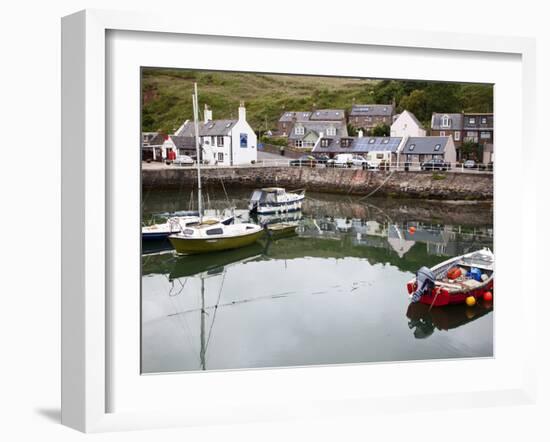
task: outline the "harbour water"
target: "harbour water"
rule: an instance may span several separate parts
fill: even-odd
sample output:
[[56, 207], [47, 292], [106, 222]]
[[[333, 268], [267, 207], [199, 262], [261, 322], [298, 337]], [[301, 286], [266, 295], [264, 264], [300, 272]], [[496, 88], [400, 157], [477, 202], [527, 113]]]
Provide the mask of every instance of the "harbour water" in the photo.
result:
[[[357, 363], [474, 357], [489, 357], [493, 355], [493, 303], [480, 303], [474, 307], [456, 306], [433, 308], [419, 304], [409, 305], [406, 283], [422, 265], [431, 266], [449, 257], [493, 245], [493, 213], [491, 204], [470, 204], [349, 197], [308, 193], [302, 210], [290, 217], [299, 223], [296, 235], [271, 241], [265, 240], [243, 249], [195, 256], [178, 256], [164, 243], [142, 244], [142, 373], [149, 373]], [[164, 213], [194, 209], [192, 192], [151, 192], [143, 194], [142, 212], [145, 223]], [[248, 220], [246, 208], [250, 192], [229, 189], [227, 198], [224, 191], [205, 189], [206, 211], [233, 206], [238, 220]], [[255, 219], [254, 222], [270, 222], [274, 219]]]

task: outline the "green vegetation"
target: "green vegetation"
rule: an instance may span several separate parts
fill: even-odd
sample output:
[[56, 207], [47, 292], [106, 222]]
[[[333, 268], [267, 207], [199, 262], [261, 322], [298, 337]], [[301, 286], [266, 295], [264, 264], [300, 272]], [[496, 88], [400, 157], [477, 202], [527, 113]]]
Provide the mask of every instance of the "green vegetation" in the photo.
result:
[[373, 136], [378, 137], [390, 136], [390, 133], [391, 129], [389, 125], [385, 124], [378, 124], [370, 131], [369, 135]]
[[446, 179], [446, 175], [444, 174], [432, 173], [432, 180], [442, 180]]
[[395, 103], [398, 113], [405, 109], [413, 112], [428, 128], [432, 112], [458, 112], [462, 111], [491, 112], [493, 97], [492, 85], [445, 83], [433, 83], [422, 81], [406, 81], [263, 74], [150, 68], [143, 68], [142, 73], [142, 130], [147, 131], [157, 131], [171, 134], [187, 119], [192, 119], [192, 101], [193, 83], [198, 82], [201, 117], [205, 102], [209, 105], [216, 119], [237, 118], [237, 110], [240, 100], [244, 100], [247, 108], [247, 118], [254, 129], [263, 131], [276, 129], [278, 119], [283, 112], [328, 108], [340, 108], [350, 111], [352, 104]]

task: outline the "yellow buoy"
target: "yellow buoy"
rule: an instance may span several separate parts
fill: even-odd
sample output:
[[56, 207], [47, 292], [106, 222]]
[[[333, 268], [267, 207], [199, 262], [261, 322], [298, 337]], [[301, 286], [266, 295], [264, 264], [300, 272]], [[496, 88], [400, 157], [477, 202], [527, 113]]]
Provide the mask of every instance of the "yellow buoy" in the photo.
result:
[[476, 304], [476, 300], [474, 296], [468, 296], [465, 301], [468, 306], [474, 306]]

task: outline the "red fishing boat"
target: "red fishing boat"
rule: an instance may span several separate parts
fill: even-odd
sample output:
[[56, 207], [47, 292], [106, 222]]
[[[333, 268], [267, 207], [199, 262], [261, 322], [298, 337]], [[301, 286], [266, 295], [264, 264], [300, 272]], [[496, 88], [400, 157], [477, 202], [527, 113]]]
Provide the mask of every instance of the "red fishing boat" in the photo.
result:
[[431, 268], [423, 267], [418, 271], [415, 278], [407, 283], [407, 289], [412, 301], [430, 305], [435, 307], [447, 305], [464, 303], [468, 297], [480, 298], [488, 291], [492, 291], [494, 279], [494, 255], [489, 249], [485, 248], [474, 252], [449, 259]]

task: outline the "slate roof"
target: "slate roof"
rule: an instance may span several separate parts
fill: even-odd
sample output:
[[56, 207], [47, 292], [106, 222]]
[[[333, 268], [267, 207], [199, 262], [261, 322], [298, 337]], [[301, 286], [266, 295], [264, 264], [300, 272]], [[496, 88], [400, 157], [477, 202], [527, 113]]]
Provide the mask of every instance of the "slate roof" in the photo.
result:
[[177, 149], [178, 148], [185, 148], [183, 149], [195, 148], [195, 140], [194, 136], [180, 136], [172, 135], [170, 137]]
[[292, 122], [295, 117], [297, 122], [302, 122], [309, 121], [311, 113], [312, 112], [304, 111], [287, 111], [282, 114], [279, 120], [279, 122]]
[[[155, 146], [162, 145], [165, 139], [164, 135], [163, 135], [159, 133], [142, 133], [142, 145]], [[150, 139], [146, 143], [145, 139], [146, 137]]]
[[351, 117], [360, 116], [389, 116], [393, 115], [394, 110], [393, 105], [385, 104], [361, 104], [357, 105], [353, 105], [350, 114]]
[[[213, 120], [206, 122], [199, 122], [199, 136], [217, 136], [228, 135], [233, 127], [237, 122], [239, 120]], [[177, 135], [182, 136], [193, 137], [195, 134], [194, 126], [194, 122], [188, 121], [182, 128]]]
[[[288, 136], [288, 139], [295, 140], [299, 140], [305, 138], [308, 133], [313, 132], [318, 136], [319, 136], [321, 132], [323, 133], [325, 138], [347, 137], [348, 134], [347, 129], [347, 125], [343, 122], [308, 122], [300, 123], [304, 128], [304, 134], [302, 135], [296, 134], [294, 128], [295, 130], [296, 124], [292, 129]], [[328, 127], [336, 127], [336, 136], [330, 136], [326, 135]]]
[[[403, 154], [411, 154], [415, 155], [422, 154], [444, 154], [446, 146], [450, 137], [427, 136], [429, 137], [409, 137], [402, 151]], [[439, 145], [439, 148], [436, 147]]]
[[313, 111], [288, 111], [283, 113], [279, 119], [279, 122], [291, 122], [295, 121], [297, 122], [320, 121], [339, 121], [345, 119], [345, 111], [342, 109], [320, 109]]
[[[355, 153], [359, 154], [377, 151], [387, 151], [396, 152], [402, 141], [402, 137], [343, 137], [331, 138], [323, 137], [323, 139], [328, 139], [328, 146], [324, 147], [321, 146], [321, 140], [317, 143], [313, 150], [313, 153]], [[342, 140], [348, 140], [348, 146], [343, 146]]]
[[[435, 130], [462, 130], [463, 126], [463, 115], [460, 113], [432, 113], [431, 128]], [[449, 126], [443, 127], [441, 126], [443, 115], [447, 115], [449, 118]]]
[[337, 121], [345, 119], [345, 111], [342, 109], [319, 109], [311, 112], [310, 121]]

